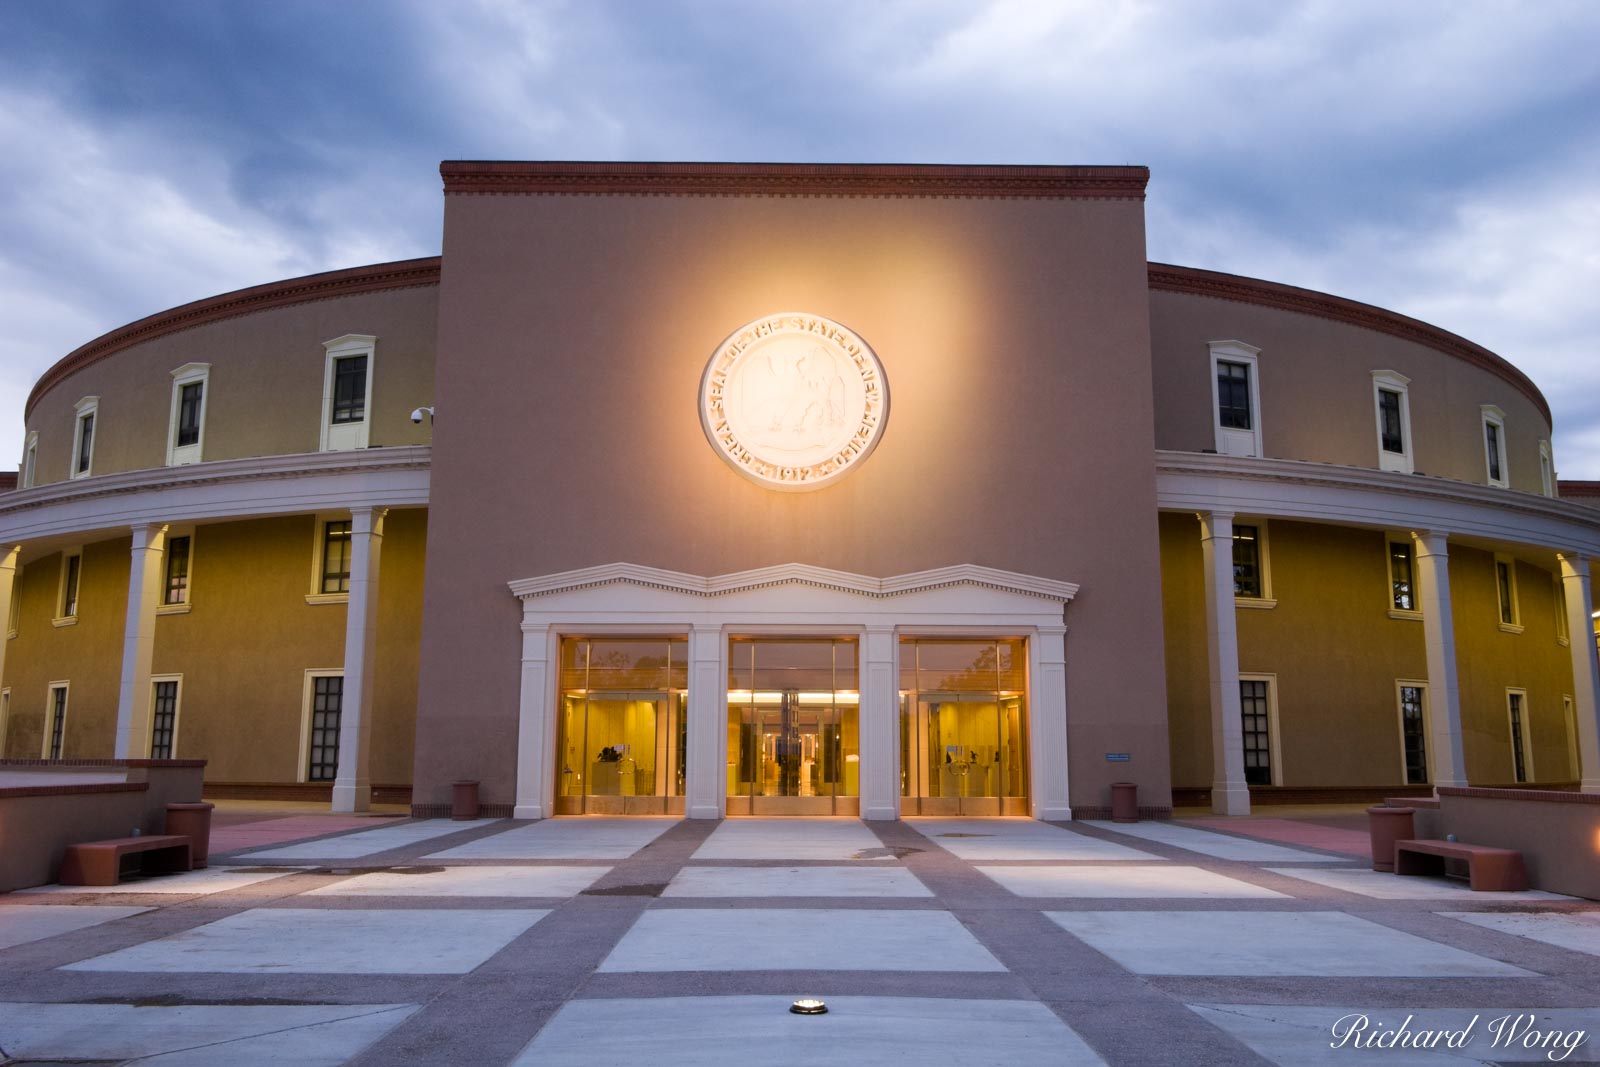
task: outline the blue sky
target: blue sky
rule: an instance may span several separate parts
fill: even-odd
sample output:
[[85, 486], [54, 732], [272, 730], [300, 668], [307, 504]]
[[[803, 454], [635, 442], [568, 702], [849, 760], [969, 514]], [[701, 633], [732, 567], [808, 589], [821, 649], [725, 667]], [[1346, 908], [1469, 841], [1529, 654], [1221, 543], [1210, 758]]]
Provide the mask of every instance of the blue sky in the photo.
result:
[[1556, 461], [1563, 478], [1600, 478], [1600, 2], [1099, 2], [610, 2], [206, 0], [0, 0], [0, 457], [12, 467], [22, 444], [22, 404], [35, 377], [70, 349], [126, 321], [203, 296], [295, 274], [438, 252], [442, 205], [435, 168], [442, 158], [743, 160], [1144, 164], [1153, 168], [1147, 212], [1150, 258], [1288, 282], [1390, 307], [1462, 334], [1502, 354], [1533, 376], [1554, 408]]

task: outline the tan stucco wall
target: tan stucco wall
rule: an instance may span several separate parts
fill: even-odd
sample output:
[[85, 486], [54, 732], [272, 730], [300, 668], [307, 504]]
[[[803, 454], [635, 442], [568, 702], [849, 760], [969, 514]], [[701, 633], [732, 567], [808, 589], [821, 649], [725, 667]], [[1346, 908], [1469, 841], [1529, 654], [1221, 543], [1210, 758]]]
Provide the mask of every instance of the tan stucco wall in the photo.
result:
[[205, 461], [318, 451], [326, 353], [323, 343], [346, 334], [375, 335], [370, 443], [377, 446], [428, 443], [430, 427], [409, 422], [412, 409], [433, 403], [433, 361], [438, 288], [431, 286], [339, 297], [258, 312], [190, 328], [129, 347], [74, 373], [43, 395], [27, 419], [27, 429], [39, 431], [36, 485], [66, 479], [75, 431], [75, 404], [85, 396], [98, 395], [92, 474], [165, 466], [172, 401], [172, 371], [191, 362], [210, 363], [203, 443]]
[[[1136, 202], [861, 198], [447, 197], [440, 327], [439, 421], [435, 438], [425, 640], [417, 748], [417, 803], [443, 803], [454, 776], [482, 779], [487, 803], [512, 800], [520, 657], [519, 609], [506, 581], [621, 560], [707, 575], [794, 561], [879, 576], [967, 562], [1083, 583], [1069, 614], [1067, 674], [1073, 803], [1106, 804], [1106, 785], [1131, 767], [1104, 762], [1105, 750], [1130, 751], [1148, 803], [1164, 803], [1168, 783], [1160, 634], [1142, 206]], [[714, 346], [733, 329], [768, 312], [808, 310], [843, 322], [873, 345], [885, 366], [893, 406], [878, 451], [838, 484], [810, 493], [776, 493], [741, 479], [714, 454], [700, 429], [696, 389]]]
[[[347, 608], [342, 604], [306, 604], [312, 588], [317, 517], [304, 516], [204, 525], [193, 531], [190, 611], [157, 616], [153, 674], [183, 676], [175, 758], [208, 760], [206, 779], [211, 782], [289, 783], [299, 779], [305, 670], [343, 667]], [[71, 684], [64, 756], [84, 758], [112, 756], [121, 662], [130, 541], [126, 538], [86, 545], [78, 625], [57, 629], [50, 624], [60, 566], [59, 553], [24, 567], [20, 625], [6, 657], [4, 685], [12, 689], [12, 713], [4, 751], [10, 758], [40, 756], [48, 682], [67, 678]], [[410, 781], [427, 512], [405, 509], [387, 515], [380, 573], [371, 775], [376, 784], [405, 784]]]
[[1512, 488], [1542, 492], [1538, 444], [1550, 438], [1550, 426], [1534, 403], [1505, 379], [1438, 350], [1384, 333], [1320, 317], [1203, 296], [1159, 291], [1150, 292], [1152, 352], [1158, 448], [1198, 452], [1215, 447], [1209, 342], [1234, 339], [1261, 348], [1258, 359], [1262, 445], [1266, 457], [1378, 467], [1378, 447], [1372, 371], [1393, 370], [1407, 376], [1415, 471], [1480, 484], [1486, 481], [1486, 456], [1480, 404], [1497, 404], [1506, 414], [1506, 451]]
[[[1404, 783], [1396, 680], [1428, 680], [1422, 621], [1391, 618], [1384, 532], [1274, 520], [1267, 524], [1274, 609], [1236, 609], [1240, 673], [1276, 674], [1282, 786], [1384, 786]], [[1524, 634], [1507, 634], [1499, 630], [1492, 554], [1453, 544], [1450, 567], [1465, 752], [1469, 780], [1476, 784], [1502, 783], [1512, 778], [1505, 687], [1526, 687], [1532, 716], [1535, 775], [1543, 781], [1568, 780], [1567, 740], [1560, 695], [1571, 692], [1570, 654], [1556, 640], [1551, 573], [1525, 563], [1517, 567]], [[1162, 559], [1173, 780], [1176, 787], [1205, 788], [1211, 784], [1211, 730], [1199, 522], [1190, 514], [1161, 515]]]

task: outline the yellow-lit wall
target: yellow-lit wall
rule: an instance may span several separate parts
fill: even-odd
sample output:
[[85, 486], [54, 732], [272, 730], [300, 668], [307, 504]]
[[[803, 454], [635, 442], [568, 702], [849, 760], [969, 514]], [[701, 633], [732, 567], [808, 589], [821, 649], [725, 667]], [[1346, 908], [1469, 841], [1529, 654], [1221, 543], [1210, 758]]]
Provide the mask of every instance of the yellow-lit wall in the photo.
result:
[[[1236, 608], [1241, 674], [1275, 674], [1282, 785], [1303, 787], [1390, 786], [1404, 782], [1396, 680], [1428, 680], [1422, 621], [1391, 618], [1384, 532], [1273, 520], [1267, 526], [1273, 609]], [[1532, 731], [1534, 777], [1541, 781], [1571, 780], [1561, 693], [1571, 693], [1570, 653], [1556, 639], [1555, 597], [1550, 573], [1525, 563], [1517, 565], [1523, 634], [1500, 631], [1492, 553], [1452, 544], [1450, 567], [1467, 772], [1472, 784], [1500, 784], [1512, 780], [1505, 687], [1525, 687]], [[1161, 535], [1170, 731], [1174, 788], [1207, 788], [1212, 781], [1206, 629], [1199, 522], [1190, 514], [1162, 514]]]
[[[183, 676], [174, 756], [209, 760], [205, 778], [220, 783], [292, 783], [299, 779], [305, 670], [342, 668], [347, 608], [342, 604], [309, 604], [316, 558], [317, 516], [302, 515], [200, 526], [192, 535], [190, 611], [156, 617], [153, 674]], [[12, 689], [11, 715], [4, 748], [9, 757], [38, 757], [41, 749], [49, 681], [71, 681], [64, 758], [110, 758], [113, 753], [131, 541], [124, 538], [85, 545], [77, 625], [57, 628], [50, 622], [58, 594], [59, 552], [24, 565], [18, 636], [9, 643], [3, 684]], [[377, 784], [404, 784], [410, 782], [427, 512], [403, 509], [387, 515], [381, 562], [370, 777]]]

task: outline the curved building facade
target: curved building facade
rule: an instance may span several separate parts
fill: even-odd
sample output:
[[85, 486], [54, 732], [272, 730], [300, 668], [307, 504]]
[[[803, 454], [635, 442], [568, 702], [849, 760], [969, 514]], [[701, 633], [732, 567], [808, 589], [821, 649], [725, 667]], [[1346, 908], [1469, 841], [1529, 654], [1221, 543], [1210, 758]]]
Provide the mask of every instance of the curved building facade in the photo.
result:
[[271, 283], [156, 314], [84, 345], [47, 372], [31, 394], [18, 488], [0, 498], [0, 591], [11, 606], [0, 674], [0, 736], [6, 758], [204, 757], [213, 795], [327, 796], [342, 811], [398, 798], [422, 815], [448, 811], [452, 781], [479, 780], [488, 811], [528, 818], [587, 813], [1091, 816], [1106, 813], [1112, 781], [1134, 781], [1150, 815], [1193, 803], [1235, 814], [1261, 802], [1526, 783], [1600, 789], [1589, 557], [1600, 554], [1600, 512], [1556, 483], [1548, 404], [1522, 372], [1470, 341], [1382, 309], [1268, 282], [1145, 261], [1142, 168], [445, 163], [443, 255]]

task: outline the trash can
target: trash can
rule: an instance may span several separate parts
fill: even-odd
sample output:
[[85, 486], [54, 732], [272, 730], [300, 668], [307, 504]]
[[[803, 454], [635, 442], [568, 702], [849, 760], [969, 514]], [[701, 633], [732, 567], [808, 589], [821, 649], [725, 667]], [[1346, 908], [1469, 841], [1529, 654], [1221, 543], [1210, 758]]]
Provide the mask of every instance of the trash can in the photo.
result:
[[1139, 821], [1136, 783], [1119, 782], [1111, 784], [1112, 804], [1112, 821], [1120, 823], [1133, 823]]
[[452, 816], [453, 820], [468, 820], [477, 819], [479, 812], [479, 782], [475, 780], [460, 780], [453, 783]]
[[193, 869], [202, 869], [208, 866], [209, 841], [212, 813], [214, 805], [208, 802], [194, 803], [171, 803], [166, 806], [165, 832], [170, 835], [181, 835], [190, 837]]
[[1415, 809], [1404, 807], [1376, 806], [1368, 808], [1370, 845], [1372, 853], [1372, 870], [1382, 872], [1394, 872], [1394, 845], [1398, 841], [1415, 837], [1414, 824]]

